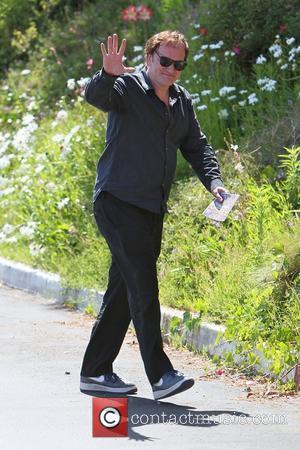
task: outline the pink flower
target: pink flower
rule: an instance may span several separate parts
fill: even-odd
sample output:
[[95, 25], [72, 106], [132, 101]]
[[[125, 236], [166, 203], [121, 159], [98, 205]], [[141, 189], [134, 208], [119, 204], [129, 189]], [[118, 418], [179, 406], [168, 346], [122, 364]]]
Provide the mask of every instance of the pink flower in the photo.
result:
[[93, 58], [89, 57], [91, 58], [87, 59], [86, 64], [87, 68], [90, 69], [92, 68], [93, 64], [94, 63]]
[[127, 22], [134, 21], [134, 23], [137, 19], [138, 12], [136, 7], [132, 5], [131, 5], [126, 8], [127, 9], [122, 10], [122, 17], [123, 21]]
[[279, 29], [280, 33], [282, 33], [286, 31], [286, 25], [282, 24], [280, 24]]
[[217, 374], [215, 375], [223, 375], [224, 373], [225, 372], [221, 369], [216, 369], [215, 373]]
[[141, 5], [136, 8], [137, 13], [137, 17], [139, 20], [146, 21], [151, 19], [152, 15], [153, 14], [151, 9], [144, 5]]
[[234, 46], [233, 48], [233, 52], [237, 55], [239, 55], [241, 50], [242, 49], [238, 46]]

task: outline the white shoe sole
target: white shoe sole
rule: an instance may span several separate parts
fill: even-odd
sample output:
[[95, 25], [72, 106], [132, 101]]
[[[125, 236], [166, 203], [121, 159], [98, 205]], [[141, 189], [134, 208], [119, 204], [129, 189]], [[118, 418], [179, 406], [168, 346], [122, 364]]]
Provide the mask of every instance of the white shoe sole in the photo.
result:
[[153, 395], [155, 400], [156, 400], [168, 397], [184, 391], [190, 388], [194, 385], [194, 379], [190, 378], [184, 378], [176, 383], [172, 386], [167, 389], [157, 391], [153, 391]]
[[137, 388], [136, 386], [128, 387], [113, 388], [95, 383], [90, 383], [80, 382], [80, 388], [81, 392], [90, 391], [97, 392], [101, 393], [101, 392], [105, 393], [118, 394], [128, 394], [137, 392]]

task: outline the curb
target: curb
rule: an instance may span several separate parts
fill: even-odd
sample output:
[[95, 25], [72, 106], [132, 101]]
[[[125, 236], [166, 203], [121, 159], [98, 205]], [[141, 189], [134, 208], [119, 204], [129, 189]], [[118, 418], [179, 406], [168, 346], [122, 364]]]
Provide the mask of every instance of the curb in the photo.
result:
[[[37, 293], [49, 298], [55, 299], [62, 303], [66, 303], [71, 302], [79, 311], [84, 312], [87, 307], [91, 305], [97, 312], [102, 302], [104, 293], [89, 289], [76, 289], [63, 286], [59, 275], [36, 269], [22, 263], [16, 262], [0, 257], [0, 282], [10, 287], [21, 289], [31, 293]], [[229, 342], [222, 339], [216, 344], [217, 335], [223, 335], [226, 329], [223, 325], [219, 325], [211, 323], [203, 322], [195, 326], [190, 331], [183, 323], [183, 319], [184, 311], [176, 310], [165, 306], [161, 306], [161, 327], [164, 340], [169, 341], [169, 336], [171, 335], [172, 321], [178, 319], [178, 334], [182, 343], [197, 351], [205, 351], [212, 356], [216, 355], [222, 357], [225, 352], [231, 351], [235, 363], [239, 365], [244, 359], [242, 356], [235, 353], [237, 342]], [[253, 350], [259, 356], [264, 375], [278, 378], [269, 370], [270, 362], [265, 359], [260, 351]], [[296, 378], [297, 366], [289, 371], [284, 380], [286, 382]], [[254, 371], [258, 371], [259, 366], [253, 366]], [[193, 317], [198, 317], [195, 313]]]

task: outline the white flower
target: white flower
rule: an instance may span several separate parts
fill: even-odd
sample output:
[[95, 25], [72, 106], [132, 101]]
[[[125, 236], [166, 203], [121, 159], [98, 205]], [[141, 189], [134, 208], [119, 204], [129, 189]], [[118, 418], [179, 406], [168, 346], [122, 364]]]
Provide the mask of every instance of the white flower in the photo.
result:
[[229, 87], [225, 86], [221, 88], [220, 87], [219, 94], [220, 96], [224, 96], [229, 93], [236, 90], [236, 88], [234, 87]]
[[22, 123], [26, 125], [18, 130], [16, 134], [13, 137], [12, 144], [15, 149], [25, 151], [29, 151], [30, 147], [29, 144], [33, 142], [35, 138], [32, 134], [38, 127], [37, 123], [34, 120], [34, 116], [30, 114], [26, 114], [22, 119]]
[[138, 55], [132, 59], [132, 63], [135, 63], [143, 59], [143, 55]]
[[45, 252], [45, 248], [40, 245], [32, 243], [29, 246], [30, 252], [32, 256], [37, 256], [35, 255], [41, 254]]
[[9, 224], [5, 224], [2, 229], [2, 233], [4, 233], [6, 235], [10, 234], [15, 231], [15, 227], [13, 225]]
[[287, 63], [283, 65], [279, 68], [282, 70], [284, 70], [288, 68], [288, 64]]
[[0, 159], [0, 169], [4, 169], [8, 167], [10, 165], [10, 161], [13, 157], [13, 155], [3, 155]]
[[56, 190], [56, 186], [57, 187], [55, 183], [53, 182], [48, 182], [46, 185], [47, 190], [52, 191]]
[[200, 38], [200, 35], [194, 35], [196, 36], [192, 36], [191, 40], [195, 40]]
[[241, 106], [245, 106], [246, 104], [246, 100], [242, 100], [244, 101], [240, 101], [237, 103]]
[[241, 173], [242, 171], [243, 173], [244, 168], [242, 164], [240, 162], [236, 164], [234, 168], [235, 168], [235, 170]]
[[236, 95], [231, 95], [233, 96], [229, 96], [228, 99], [229, 100], [234, 100], [236, 97]]
[[44, 165], [40, 164], [38, 165], [37, 165], [35, 169], [35, 173], [38, 174], [44, 169]]
[[217, 43], [215, 44], [210, 44], [209, 47], [211, 49], [217, 49], [221, 48], [221, 45], [222, 47], [224, 43], [222, 40]]
[[199, 53], [195, 55], [194, 55], [193, 59], [195, 60], [193, 61], [196, 61], [202, 58], [204, 55], [203, 53]]
[[289, 51], [289, 55], [290, 55], [288, 59], [289, 61], [293, 61], [295, 59], [295, 55], [300, 52], [300, 46], [296, 47], [294, 47]]
[[32, 123], [33, 121], [34, 123], [35, 117], [31, 114], [25, 114], [22, 119], [22, 124], [26, 126]]
[[57, 115], [56, 116], [56, 120], [63, 120], [67, 118], [68, 116], [67, 110], [66, 112], [63, 108], [62, 110], [58, 111]]
[[230, 51], [228, 50], [227, 49], [224, 53], [224, 56], [229, 56], [230, 55]]
[[264, 64], [267, 60], [263, 55], [259, 55], [256, 60], [256, 64]]
[[8, 140], [5, 142], [1, 143], [0, 150], [0, 155], [4, 154], [9, 146], [11, 142], [12, 141]]
[[31, 180], [31, 178], [27, 175], [24, 176], [20, 178], [20, 182], [24, 184], [28, 182], [27, 181]]
[[210, 46], [206, 44], [203, 44], [201, 47], [201, 49], [205, 50], [206, 49]]
[[134, 46], [133, 49], [134, 52], [138, 52], [143, 50], [143, 47], [141, 46]]
[[4, 177], [1, 175], [0, 176], [0, 187], [4, 187], [6, 184], [8, 180], [8, 179]]
[[20, 234], [27, 237], [32, 237], [34, 234], [35, 230], [37, 226], [36, 222], [30, 221], [28, 223], [20, 228]]
[[85, 86], [88, 82], [91, 79], [88, 77], [81, 77], [78, 81], [77, 79], [77, 84], [81, 87], [85, 87]]
[[15, 188], [13, 187], [7, 187], [7, 188], [1, 191], [0, 192], [0, 197], [3, 196], [7, 196], [14, 192], [15, 190]]
[[5, 242], [9, 243], [13, 243], [17, 242], [17, 238], [16, 236], [13, 236], [6, 238]]
[[256, 93], [253, 93], [248, 96], [248, 101], [250, 105], [252, 105], [258, 102], [258, 100], [256, 96]]
[[0, 243], [6, 242], [6, 234], [2, 233], [1, 231], [0, 233]]
[[275, 58], [279, 58], [282, 54], [282, 49], [280, 45], [275, 43], [270, 47], [269, 46], [269, 51], [274, 57]]
[[239, 148], [238, 144], [230, 144], [231, 149], [236, 152]]
[[207, 109], [207, 106], [205, 105], [200, 105], [197, 107], [197, 111], [198, 109], [199, 111]]
[[210, 57], [210, 60], [214, 62], [218, 60], [217, 59], [215, 56], [211, 56], [213, 57]]
[[215, 102], [220, 100], [220, 97], [215, 97], [210, 99], [211, 102]]
[[77, 132], [80, 128], [80, 125], [77, 125], [71, 129], [64, 139], [63, 146], [62, 154], [61, 155], [63, 159], [64, 159], [71, 150], [71, 146], [70, 143], [72, 138]]
[[245, 94], [249, 91], [245, 90], [240, 90], [239, 93], [241, 94]]
[[35, 100], [33, 100], [35, 99], [31, 100], [27, 107], [28, 110], [31, 111], [37, 109], [37, 104]]
[[57, 204], [58, 209], [60, 209], [60, 210], [69, 203], [69, 198], [67, 197], [63, 199], [59, 202]]
[[38, 128], [38, 126], [36, 122], [32, 121], [31, 123], [27, 125], [26, 130], [27, 132], [31, 134], [33, 132]]
[[27, 75], [31, 73], [31, 70], [27, 69], [25, 69], [21, 71], [21, 75]]
[[228, 118], [229, 114], [227, 109], [222, 109], [218, 112], [218, 116], [222, 119], [224, 119]]
[[200, 101], [200, 97], [195, 97], [192, 99], [192, 103], [195, 104], [199, 103]]
[[294, 43], [295, 42], [295, 38], [293, 37], [289, 38], [287, 38], [286, 41], [287, 45], [290, 45]]
[[91, 117], [87, 119], [86, 124], [89, 128], [90, 127], [92, 126], [94, 122], [94, 119], [95, 118]]
[[74, 78], [70, 78], [72, 79], [68, 79], [67, 82], [67, 88], [70, 90], [74, 90], [76, 86], [76, 83]]
[[211, 90], [203, 90], [201, 93], [202, 96], [206, 96], [211, 94]]
[[271, 91], [276, 90], [276, 86], [277, 82], [276, 80], [273, 80], [267, 77], [260, 79], [257, 80], [257, 83], [262, 91]]
[[58, 144], [62, 143], [64, 140], [64, 135], [60, 133], [58, 133], [53, 136], [52, 137], [52, 141]]

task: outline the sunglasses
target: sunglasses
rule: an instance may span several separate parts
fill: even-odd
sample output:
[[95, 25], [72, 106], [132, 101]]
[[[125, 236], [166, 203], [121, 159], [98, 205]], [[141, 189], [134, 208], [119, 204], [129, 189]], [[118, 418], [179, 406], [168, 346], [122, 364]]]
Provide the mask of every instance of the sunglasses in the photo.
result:
[[186, 67], [187, 63], [187, 61], [185, 60], [174, 60], [165, 56], [161, 56], [156, 50], [153, 51], [159, 56], [160, 60], [160, 65], [163, 67], [168, 67], [174, 64], [174, 68], [179, 71], [181, 71]]

